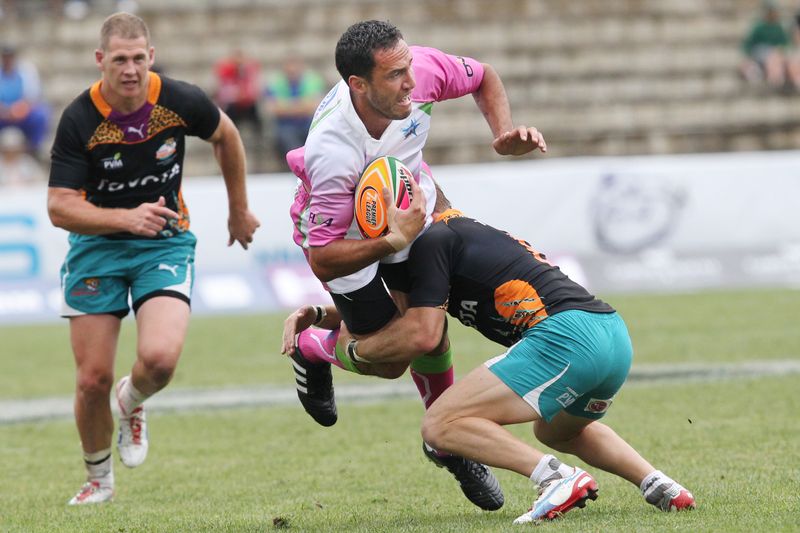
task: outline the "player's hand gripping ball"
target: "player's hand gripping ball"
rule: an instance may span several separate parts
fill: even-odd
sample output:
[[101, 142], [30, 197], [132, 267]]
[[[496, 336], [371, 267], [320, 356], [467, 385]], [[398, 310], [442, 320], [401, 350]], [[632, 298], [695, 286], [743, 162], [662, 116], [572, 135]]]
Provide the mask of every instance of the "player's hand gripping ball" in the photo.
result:
[[364, 170], [361, 175], [360, 180], [356, 188], [354, 214], [358, 228], [364, 238], [378, 238], [388, 233], [387, 212], [387, 207], [383, 201], [382, 191], [385, 186], [389, 189], [398, 209], [407, 209], [411, 200], [411, 187], [410, 180], [414, 179], [412, 172], [397, 158], [389, 156], [383, 156], [372, 161]]

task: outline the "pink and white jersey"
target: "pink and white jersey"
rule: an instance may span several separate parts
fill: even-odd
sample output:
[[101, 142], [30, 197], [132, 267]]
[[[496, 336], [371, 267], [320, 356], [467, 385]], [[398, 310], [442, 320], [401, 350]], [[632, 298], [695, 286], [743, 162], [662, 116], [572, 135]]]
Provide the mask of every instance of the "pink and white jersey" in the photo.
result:
[[[429, 132], [433, 103], [459, 97], [476, 92], [482, 81], [484, 72], [482, 64], [471, 58], [450, 55], [433, 48], [411, 46], [416, 86], [412, 94], [412, 112], [406, 119], [392, 121], [379, 140], [372, 138], [355, 111], [347, 83], [342, 80], [334, 86], [317, 108], [303, 152], [300, 148], [287, 154], [287, 161], [300, 180], [291, 212], [295, 225], [294, 241], [305, 249], [311, 246], [320, 246], [342, 238], [361, 239], [353, 220], [354, 192], [362, 170], [375, 158], [386, 155], [397, 157], [412, 171], [427, 199], [428, 225], [435, 202], [435, 186], [427, 167], [423, 162], [422, 150]], [[351, 275], [328, 282], [329, 291], [336, 293], [346, 293], [364, 287], [374, 276], [378, 267], [374, 264]], [[404, 261], [409, 253], [408, 248], [381, 260], [390, 263]]]

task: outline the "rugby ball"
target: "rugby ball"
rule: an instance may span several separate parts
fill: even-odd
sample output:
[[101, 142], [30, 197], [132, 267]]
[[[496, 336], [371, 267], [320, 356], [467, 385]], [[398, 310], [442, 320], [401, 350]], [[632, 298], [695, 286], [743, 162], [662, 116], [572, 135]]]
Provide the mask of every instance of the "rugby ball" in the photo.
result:
[[411, 200], [411, 187], [410, 180], [414, 179], [412, 172], [397, 158], [390, 156], [382, 156], [369, 163], [362, 173], [355, 192], [354, 218], [361, 234], [365, 239], [378, 238], [388, 233], [387, 210], [383, 200], [382, 191], [385, 186], [391, 191], [395, 204], [399, 210], [407, 209]]

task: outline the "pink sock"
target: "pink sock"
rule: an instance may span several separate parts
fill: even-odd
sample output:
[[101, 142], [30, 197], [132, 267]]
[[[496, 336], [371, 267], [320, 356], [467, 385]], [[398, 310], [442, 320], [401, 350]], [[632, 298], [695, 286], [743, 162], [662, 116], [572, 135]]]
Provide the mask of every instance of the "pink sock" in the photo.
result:
[[446, 371], [438, 373], [422, 373], [413, 369], [409, 369], [414, 382], [417, 387], [426, 409], [427, 410], [434, 401], [450, 386], [454, 383], [454, 373], [453, 368], [451, 365]]
[[322, 363], [330, 363], [342, 368], [342, 364], [337, 358], [335, 352], [335, 348], [339, 333], [339, 329], [329, 330], [309, 328], [303, 331], [298, 335], [297, 344], [303, 357], [309, 362], [313, 364]]

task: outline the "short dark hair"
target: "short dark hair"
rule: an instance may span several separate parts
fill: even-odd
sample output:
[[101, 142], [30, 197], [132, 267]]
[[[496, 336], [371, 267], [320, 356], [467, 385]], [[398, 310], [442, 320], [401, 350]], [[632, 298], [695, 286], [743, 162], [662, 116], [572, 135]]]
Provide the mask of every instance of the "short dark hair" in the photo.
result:
[[101, 28], [100, 41], [100, 48], [104, 51], [108, 51], [109, 42], [112, 36], [116, 36], [125, 39], [136, 39], [142, 37], [146, 38], [147, 46], [150, 46], [150, 35], [148, 27], [140, 17], [126, 12], [118, 12], [106, 18]]
[[337, 44], [335, 54], [335, 62], [337, 70], [345, 81], [352, 75], [369, 79], [375, 64], [374, 51], [393, 48], [403, 37], [399, 29], [387, 21], [368, 20], [359, 22], [352, 25], [343, 33]]

